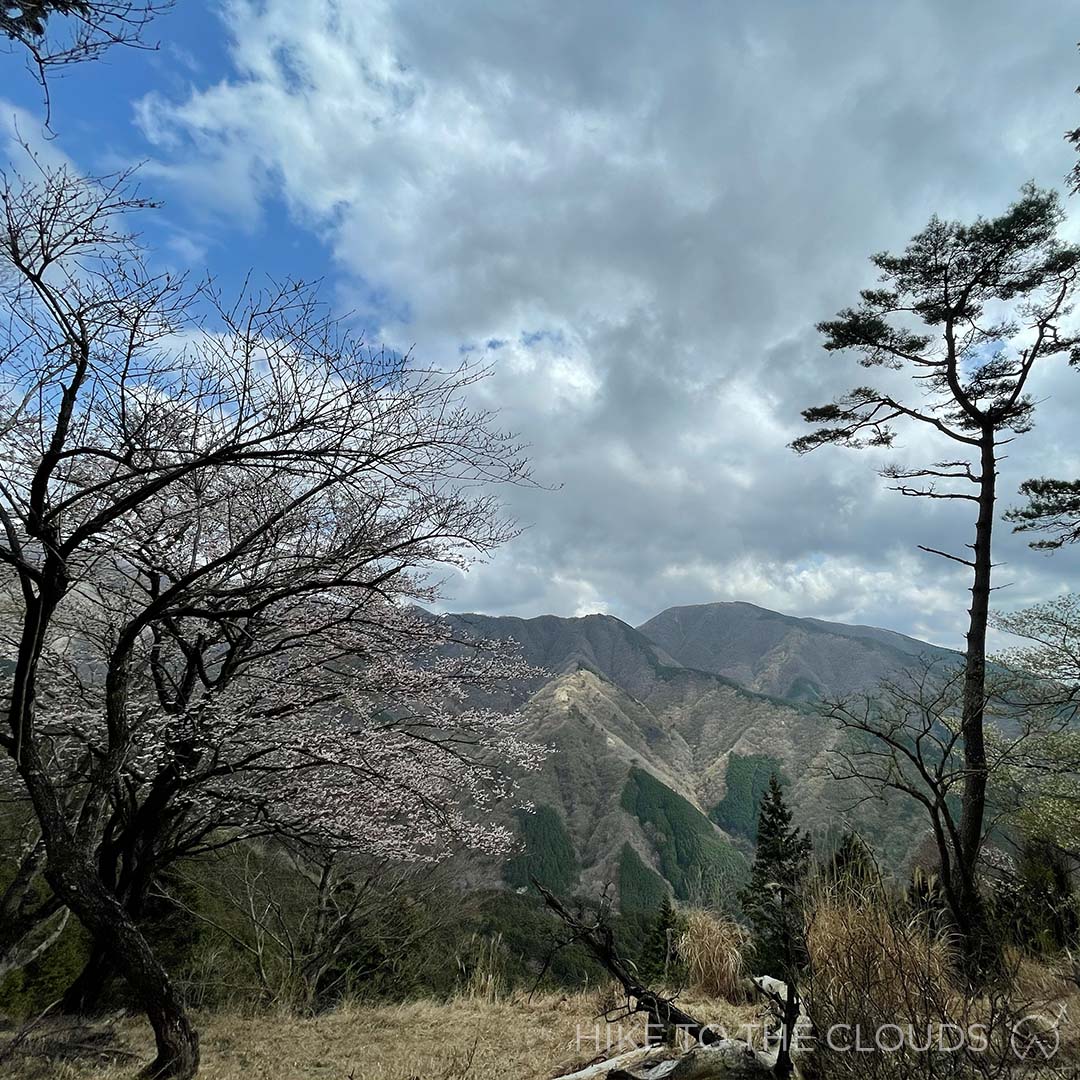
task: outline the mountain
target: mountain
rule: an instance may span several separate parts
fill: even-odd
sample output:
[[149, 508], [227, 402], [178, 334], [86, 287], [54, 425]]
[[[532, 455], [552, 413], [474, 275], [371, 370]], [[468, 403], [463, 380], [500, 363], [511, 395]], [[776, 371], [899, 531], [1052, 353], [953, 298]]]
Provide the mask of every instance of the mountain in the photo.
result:
[[749, 689], [790, 700], [813, 700], [865, 691], [880, 683], [884, 677], [928, 663], [960, 659], [957, 653], [888, 630], [788, 616], [747, 603], [731, 602], [668, 608], [638, 628], [643, 635], [681, 665], [726, 676]]
[[449, 616], [461, 636], [515, 639], [529, 663], [545, 669], [548, 675], [516, 690], [502, 706], [521, 708], [530, 737], [554, 748], [541, 773], [522, 777], [522, 790], [536, 810], [515, 815], [522, 848], [500, 871], [511, 887], [525, 888], [533, 874], [567, 892], [577, 889], [594, 895], [611, 883], [624, 906], [649, 906], [670, 889], [682, 900], [714, 900], [737, 889], [752, 855], [757, 806], [772, 771], [784, 778], [799, 821], [827, 849], [845, 826], [855, 823], [892, 865], [902, 867], [921, 838], [909, 815], [896, 806], [862, 809], [855, 820], [844, 814], [847, 796], [829, 775], [828, 756], [841, 734], [804, 699], [820, 694], [870, 686], [881, 674], [919, 663], [926, 650], [944, 651], [887, 631], [787, 617], [751, 605], [727, 604], [669, 610], [637, 629], [611, 616], [514, 618], [469, 614]]
[[460, 614], [447, 617], [463, 635], [478, 638], [512, 638], [520, 646], [522, 654], [529, 663], [556, 676], [579, 670], [592, 671], [634, 695], [643, 696], [655, 681], [659, 669], [682, 666], [660, 647], [629, 625], [612, 616], [597, 614], [576, 618], [565, 618], [547, 615], [526, 619], [514, 617], [473, 614]]

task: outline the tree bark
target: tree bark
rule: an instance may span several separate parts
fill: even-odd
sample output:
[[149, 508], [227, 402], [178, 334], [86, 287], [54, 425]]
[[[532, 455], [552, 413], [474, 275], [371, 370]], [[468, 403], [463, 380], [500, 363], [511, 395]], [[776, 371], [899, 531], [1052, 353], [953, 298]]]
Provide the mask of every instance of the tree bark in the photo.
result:
[[[105, 887], [117, 898], [132, 921], [139, 925], [151, 879], [132, 870], [136, 862], [131, 830], [126, 830], [115, 838], [108, 828], [98, 856], [98, 876]], [[81, 971], [66, 989], [61, 1000], [61, 1011], [76, 1015], [94, 1012], [99, 1005], [105, 988], [116, 970], [110, 950], [96, 941], [88, 959]]]
[[977, 865], [982, 846], [988, 773], [984, 733], [986, 698], [986, 644], [992, 572], [992, 540], [996, 495], [996, 448], [993, 428], [987, 424], [980, 438], [980, 482], [975, 542], [973, 546], [973, 576], [963, 684], [962, 725], [965, 770], [959, 827], [959, 850], [953, 864], [955, 876], [954, 888], [961, 910], [960, 930], [974, 948], [973, 956], [980, 953], [980, 939], [985, 936], [982, 902], [977, 883]]
[[199, 1056], [198, 1036], [166, 971], [114, 892], [107, 888], [93, 859], [92, 837], [71, 828], [62, 798], [49, 777], [32, 731], [35, 707], [35, 678], [46, 616], [64, 589], [56, 587], [48, 601], [35, 601], [28, 609], [14, 681], [10, 719], [17, 765], [36, 813], [46, 853], [45, 877], [58, 899], [76, 915], [93, 937], [98, 946], [107, 950], [143, 1006], [155, 1035], [157, 1055], [146, 1074], [162, 1080], [189, 1080], [198, 1072]]
[[45, 873], [53, 887], [95, 938], [98, 947], [106, 948], [116, 965], [140, 1000], [155, 1033], [157, 1057], [146, 1069], [146, 1075], [165, 1080], [189, 1080], [197, 1073], [199, 1062], [198, 1035], [189, 1020], [182, 1002], [168, 974], [154, 954], [149, 944], [116, 897], [105, 888], [93, 867], [72, 853], [57, 852]]
[[[138, 925], [142, 923], [155, 872], [170, 861], [160, 859], [155, 849], [155, 841], [168, 822], [168, 798], [175, 790], [156, 784], [153, 792], [126, 827], [121, 828], [114, 822], [108, 827], [98, 855], [98, 874], [101, 881], [123, 906], [131, 920]], [[83, 969], [66, 989], [61, 1002], [62, 1011], [76, 1015], [94, 1011], [98, 1007], [109, 980], [117, 972], [109, 950], [96, 943]]]

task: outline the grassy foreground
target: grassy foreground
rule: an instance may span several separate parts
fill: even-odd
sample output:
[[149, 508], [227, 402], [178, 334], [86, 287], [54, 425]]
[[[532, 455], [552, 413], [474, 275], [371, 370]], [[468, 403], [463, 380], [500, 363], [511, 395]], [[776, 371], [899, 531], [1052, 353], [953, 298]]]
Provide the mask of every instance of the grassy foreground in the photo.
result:
[[[598, 1038], [603, 1052], [609, 1040], [614, 1054], [621, 1036], [640, 1041], [644, 1031], [638, 1019], [607, 1026], [598, 1016], [604, 1002], [601, 993], [538, 996], [530, 1000], [524, 995], [497, 1002], [462, 997], [448, 1002], [418, 1001], [396, 1006], [347, 1006], [311, 1019], [275, 1014], [207, 1014], [196, 1017], [201, 1034], [203, 1066], [199, 1075], [206, 1080], [507, 1080], [543, 1080], [585, 1064], [598, 1056], [594, 1041]], [[44, 1024], [28, 1038], [17, 1058], [0, 1063], [0, 1075], [25, 1080], [131, 1080], [153, 1055], [149, 1029], [138, 1017], [115, 1020], [102, 1034], [87, 1035]], [[716, 1022], [736, 1026], [754, 1014], [754, 1010], [710, 1002], [705, 1012]]]

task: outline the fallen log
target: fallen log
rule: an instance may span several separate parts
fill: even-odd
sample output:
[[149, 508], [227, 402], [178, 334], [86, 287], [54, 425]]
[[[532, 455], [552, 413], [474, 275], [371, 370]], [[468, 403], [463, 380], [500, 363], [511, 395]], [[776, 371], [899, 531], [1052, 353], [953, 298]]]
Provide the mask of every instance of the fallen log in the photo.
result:
[[[775, 1063], [772, 1056], [757, 1050], [741, 1040], [724, 1039], [709, 1045], [695, 1047], [677, 1059], [669, 1070], [662, 1072], [648, 1072], [629, 1080], [763, 1080], [768, 1076], [774, 1075]], [[619, 1080], [613, 1073], [608, 1080]]]
[[641, 1048], [560, 1077], [555, 1080], [761, 1080], [773, 1074], [773, 1060], [771, 1056], [756, 1050], [740, 1040], [722, 1039], [709, 1045], [696, 1047], [678, 1056], [659, 1059], [655, 1049]]
[[601, 1077], [608, 1077], [614, 1070], [618, 1070], [658, 1063], [658, 1051], [652, 1047], [641, 1047], [600, 1062], [595, 1062], [573, 1073], [561, 1075], [554, 1080], [596, 1080]]
[[589, 924], [569, 911], [561, 901], [533, 877], [532, 882], [548, 906], [572, 931], [574, 940], [584, 946], [621, 985], [628, 999], [633, 999], [637, 1004], [635, 1011], [647, 1013], [650, 1031], [659, 1034], [677, 1030], [700, 1045], [707, 1045], [720, 1040], [722, 1035], [676, 1005], [674, 1000], [652, 990], [640, 982], [633, 971], [619, 955], [615, 945], [611, 927], [601, 919]]
[[[782, 1035], [778, 1054], [758, 1050], [745, 1041], [728, 1038], [676, 1005], [675, 1001], [645, 986], [618, 953], [612, 929], [601, 917], [590, 923], [570, 911], [553, 893], [533, 878], [532, 882], [548, 906], [572, 932], [570, 940], [584, 946], [620, 984], [628, 1000], [636, 1002], [634, 1010], [647, 1014], [650, 1028], [659, 1033], [679, 1032], [697, 1044], [681, 1055], [660, 1057], [655, 1046], [640, 1048], [555, 1079], [562, 1080], [698, 1080], [756, 1078], [791, 1072], [787, 1032], [793, 1029], [789, 1025]], [[753, 980], [760, 992], [781, 1007], [784, 1017], [798, 1016], [798, 999], [793, 987], [764, 975]]]

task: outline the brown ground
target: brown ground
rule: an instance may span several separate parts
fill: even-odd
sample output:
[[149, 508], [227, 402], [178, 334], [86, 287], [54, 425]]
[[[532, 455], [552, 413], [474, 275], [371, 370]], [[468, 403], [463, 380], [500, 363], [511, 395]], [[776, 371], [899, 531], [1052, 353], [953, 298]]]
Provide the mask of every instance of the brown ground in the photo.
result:
[[[493, 1002], [465, 996], [449, 1002], [418, 1001], [398, 1006], [347, 1005], [321, 1016], [306, 1018], [277, 1013], [196, 1015], [202, 1046], [201, 1080], [545, 1080], [641, 1044], [644, 1034], [640, 1018], [608, 1025], [600, 1018], [605, 996], [597, 994], [515, 996]], [[15, 1031], [9, 1026], [0, 1028], [0, 1078], [15, 1080], [133, 1080], [154, 1055], [149, 1028], [141, 1017], [130, 1016], [83, 1026], [46, 1020], [26, 1036], [14, 1055], [7, 1052]], [[1052, 1013], [1067, 1004], [1060, 1056], [1046, 1066], [1046, 1076], [1080, 1076], [1080, 997], [1075, 988], [1063, 995], [1058, 983], [1044, 1000], [1043, 1012]], [[746, 1034], [739, 1028], [760, 1020], [761, 1007], [739, 1006], [688, 995], [679, 1000], [692, 1013], [734, 1035]]]
[[[544, 996], [530, 1001], [523, 996], [495, 1003], [466, 999], [443, 1003], [419, 1001], [399, 1006], [368, 1007], [348, 1006], [321, 1016], [307, 1019], [275, 1014], [199, 1016], [204, 1080], [543, 1080], [595, 1059], [597, 1036], [604, 1056], [610, 1038], [612, 1055], [619, 1049], [620, 1028], [597, 1019], [600, 996], [592, 995]], [[121, 1018], [107, 1027], [106, 1032], [66, 1030], [44, 1024], [28, 1039], [20, 1055], [0, 1063], [0, 1076], [31, 1080], [131, 1080], [153, 1055], [149, 1030], [139, 1018]], [[697, 1008], [706, 1018], [735, 1028], [754, 1012], [711, 1003]], [[626, 1050], [644, 1035], [640, 1021], [623, 1021]]]

